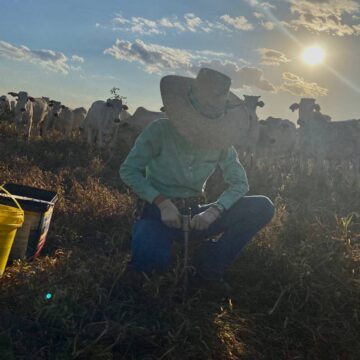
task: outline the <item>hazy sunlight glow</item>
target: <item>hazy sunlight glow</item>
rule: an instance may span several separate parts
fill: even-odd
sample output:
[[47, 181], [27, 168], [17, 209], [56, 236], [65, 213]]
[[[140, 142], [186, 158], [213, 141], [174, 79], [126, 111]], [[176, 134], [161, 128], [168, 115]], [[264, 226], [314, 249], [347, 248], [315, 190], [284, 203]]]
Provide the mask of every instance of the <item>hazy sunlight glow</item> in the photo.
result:
[[[290, 31], [286, 28], [282, 22], [267, 8], [261, 7], [257, 0], [242, 0], [248, 3], [251, 7], [256, 7], [258, 11], [262, 13], [275, 24], [278, 29], [295, 43], [302, 47], [303, 45], [299, 39]], [[336, 70], [325, 63], [324, 65], [327, 70], [331, 72], [331, 73], [357, 93], [360, 94], [360, 86], [354, 83], [349, 79], [344, 76]]]
[[321, 47], [317, 46], [313, 46], [305, 49], [302, 54], [302, 58], [305, 63], [310, 65], [314, 65], [321, 64], [323, 61], [325, 57], [325, 53], [323, 49]]

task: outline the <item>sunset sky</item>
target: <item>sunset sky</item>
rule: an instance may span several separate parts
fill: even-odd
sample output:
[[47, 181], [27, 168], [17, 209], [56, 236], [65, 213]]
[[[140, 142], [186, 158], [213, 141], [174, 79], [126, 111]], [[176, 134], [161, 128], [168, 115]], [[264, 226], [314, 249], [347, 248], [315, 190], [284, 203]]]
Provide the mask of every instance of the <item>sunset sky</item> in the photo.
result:
[[[302, 97], [317, 97], [323, 113], [330, 114], [335, 121], [360, 117], [360, 2], [356, 0], [271, 0], [266, 2], [254, 0], [141, 0], [124, 1], [64, 0], [60, 1], [30, 0], [0, 0], [0, 95], [9, 91], [27, 90], [32, 96], [48, 96], [71, 106], [89, 106], [93, 101], [110, 97], [109, 90], [114, 86], [119, 87], [122, 95], [126, 96], [131, 112], [139, 105], [158, 111], [161, 105], [158, 80], [165, 74], [195, 75], [200, 66], [211, 67], [230, 75], [233, 89], [238, 95], [248, 94], [261, 95], [266, 106], [257, 112], [261, 118], [272, 116], [296, 120], [298, 114], [292, 114], [288, 107]], [[302, 58], [303, 50], [314, 45], [321, 47], [325, 55], [323, 63], [309, 66]]]

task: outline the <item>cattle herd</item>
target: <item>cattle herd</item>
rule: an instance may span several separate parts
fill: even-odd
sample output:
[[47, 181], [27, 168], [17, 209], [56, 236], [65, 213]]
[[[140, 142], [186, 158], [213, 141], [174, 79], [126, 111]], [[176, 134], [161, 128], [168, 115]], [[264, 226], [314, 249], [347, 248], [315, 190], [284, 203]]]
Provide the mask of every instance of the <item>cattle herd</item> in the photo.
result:
[[[244, 161], [251, 165], [272, 164], [295, 157], [304, 163], [309, 164], [310, 159], [318, 170], [329, 164], [341, 165], [359, 177], [360, 165], [360, 119], [341, 121], [332, 121], [331, 117], [321, 113], [319, 106], [313, 98], [302, 98], [299, 103], [291, 104], [290, 110], [299, 112], [298, 127], [291, 121], [279, 118], [269, 117], [265, 120], [259, 120], [256, 113], [257, 107], [264, 107], [264, 102], [259, 100], [259, 96], [245, 96], [240, 105], [246, 108], [247, 117], [239, 120], [247, 124], [248, 131], [246, 136], [239, 136], [239, 142], [236, 146], [239, 153]], [[55, 131], [65, 137], [82, 139], [92, 146], [96, 146], [100, 149], [105, 147], [112, 150], [121, 143], [125, 147], [130, 148], [140, 133], [151, 121], [166, 116], [166, 109], [161, 108], [159, 112], [150, 111], [142, 107], [137, 108], [132, 116], [128, 111], [128, 107], [118, 99], [96, 100], [87, 111], [82, 107], [71, 109], [58, 101], [52, 100], [46, 97], [34, 98], [24, 91], [17, 92], [10, 92], [0, 97], [0, 119], [6, 119], [14, 123], [19, 136], [29, 141], [35, 137], [46, 137]]]

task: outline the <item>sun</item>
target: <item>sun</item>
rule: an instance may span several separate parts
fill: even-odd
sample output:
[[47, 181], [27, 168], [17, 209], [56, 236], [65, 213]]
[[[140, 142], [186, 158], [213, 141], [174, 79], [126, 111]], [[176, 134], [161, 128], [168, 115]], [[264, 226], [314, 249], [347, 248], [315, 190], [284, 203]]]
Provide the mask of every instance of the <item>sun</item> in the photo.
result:
[[323, 62], [325, 58], [325, 51], [319, 46], [313, 46], [305, 49], [302, 54], [302, 58], [305, 63], [309, 65], [317, 65], [323, 63]]

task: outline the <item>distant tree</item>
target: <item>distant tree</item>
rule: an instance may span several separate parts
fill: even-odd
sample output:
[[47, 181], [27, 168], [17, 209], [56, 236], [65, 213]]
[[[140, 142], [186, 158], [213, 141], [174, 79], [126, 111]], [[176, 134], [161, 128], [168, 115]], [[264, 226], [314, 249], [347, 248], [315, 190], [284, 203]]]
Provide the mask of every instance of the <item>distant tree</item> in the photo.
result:
[[110, 89], [111, 98], [114, 99], [123, 100], [127, 99], [127, 97], [120, 95], [119, 90], [120, 92], [120, 88], [116, 87], [112, 87], [114, 88]]

